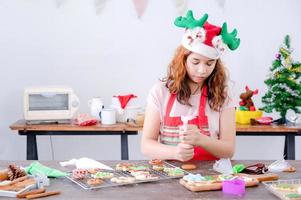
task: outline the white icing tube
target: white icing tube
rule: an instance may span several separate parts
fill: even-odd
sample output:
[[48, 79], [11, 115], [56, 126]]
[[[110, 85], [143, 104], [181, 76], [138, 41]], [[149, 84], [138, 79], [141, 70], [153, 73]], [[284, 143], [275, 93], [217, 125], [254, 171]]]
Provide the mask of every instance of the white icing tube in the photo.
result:
[[185, 131], [186, 133], [188, 126], [188, 121], [193, 119], [196, 117], [194, 116], [181, 116], [181, 121], [183, 122], [183, 126], [181, 127], [183, 127], [183, 131]]

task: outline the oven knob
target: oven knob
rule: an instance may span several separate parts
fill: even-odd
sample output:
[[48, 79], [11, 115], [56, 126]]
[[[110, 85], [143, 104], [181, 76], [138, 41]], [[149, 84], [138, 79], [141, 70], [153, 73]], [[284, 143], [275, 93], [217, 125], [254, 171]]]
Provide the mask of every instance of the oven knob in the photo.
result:
[[77, 101], [73, 101], [72, 103], [72, 107], [78, 107], [79, 106], [79, 102]]

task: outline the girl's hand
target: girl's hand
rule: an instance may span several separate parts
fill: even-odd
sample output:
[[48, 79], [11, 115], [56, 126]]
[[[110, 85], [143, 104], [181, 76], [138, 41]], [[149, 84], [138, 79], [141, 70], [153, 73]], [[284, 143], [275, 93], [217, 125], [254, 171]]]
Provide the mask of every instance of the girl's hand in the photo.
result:
[[200, 146], [200, 144], [202, 140], [203, 137], [207, 137], [200, 133], [200, 129], [195, 125], [189, 125], [188, 124], [186, 132], [184, 129], [184, 126], [181, 126], [180, 129], [179, 137], [182, 143], [191, 145], [196, 146]]
[[194, 149], [192, 145], [181, 143], [180, 143], [176, 146], [175, 159], [181, 161], [183, 161], [181, 162], [187, 161], [193, 158], [194, 154]]

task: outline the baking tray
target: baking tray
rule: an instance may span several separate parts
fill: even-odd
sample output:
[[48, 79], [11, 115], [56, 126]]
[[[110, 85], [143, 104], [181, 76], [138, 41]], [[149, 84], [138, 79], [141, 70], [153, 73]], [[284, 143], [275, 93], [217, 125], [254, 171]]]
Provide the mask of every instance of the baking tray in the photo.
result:
[[[158, 176], [158, 179], [140, 180], [135, 180], [134, 182], [130, 183], [114, 183], [109, 180], [111, 179], [102, 179], [104, 183], [98, 186], [91, 186], [86, 183], [89, 178], [92, 178], [90, 174], [86, 175], [87, 176], [83, 179], [79, 180], [75, 179], [72, 178], [72, 174], [69, 174], [65, 177], [75, 183], [84, 189], [88, 190], [90, 189], [94, 189], [110, 187], [117, 186], [134, 184], [141, 183], [159, 181], [171, 179], [180, 178], [184, 176], [168, 176], [167, 172], [161, 171], [153, 170], [151, 165], [146, 161], [135, 161], [125, 162], [121, 161], [120, 163], [129, 163], [133, 164], [137, 166], [143, 165], [144, 166], [148, 166], [150, 174], [152, 174]], [[114, 177], [119, 177], [123, 176], [128, 177], [135, 177], [130, 174], [130, 173], [126, 171], [113, 170], [100, 170], [104, 172], [109, 172], [114, 174]], [[163, 165], [166, 167], [171, 168], [180, 168], [165, 161], [163, 161]], [[116, 168], [116, 165], [108, 165], [114, 169]], [[190, 173], [182, 169], [184, 173], [184, 175], [188, 175], [186, 174]]]
[[295, 194], [299, 192], [290, 191], [286, 191], [278, 190], [273, 187], [275, 185], [283, 184], [287, 184], [298, 185], [297, 187], [301, 187], [301, 179], [290, 179], [288, 180], [284, 180], [272, 181], [268, 181], [262, 182], [268, 190], [276, 196], [283, 200], [289, 200], [293, 199], [286, 196], [286, 195], [291, 194]]

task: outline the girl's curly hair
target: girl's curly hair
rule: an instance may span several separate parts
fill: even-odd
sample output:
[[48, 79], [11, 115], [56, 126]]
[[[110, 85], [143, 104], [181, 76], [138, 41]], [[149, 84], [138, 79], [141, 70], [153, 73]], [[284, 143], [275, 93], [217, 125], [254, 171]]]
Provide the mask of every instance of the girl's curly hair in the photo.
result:
[[[168, 71], [167, 76], [161, 81], [166, 82], [165, 86], [169, 89], [170, 93], [174, 93], [177, 94], [177, 100], [182, 104], [186, 105], [190, 105], [189, 100], [192, 92], [188, 84], [189, 79], [186, 68], [186, 63], [187, 57], [192, 53], [182, 46], [178, 47], [174, 56], [171, 62], [168, 67]], [[227, 96], [226, 89], [226, 81], [227, 79], [225, 69], [220, 59], [218, 59], [215, 68], [211, 74], [206, 80], [205, 83], [208, 87], [208, 100], [210, 108], [218, 112], [224, 103]]]

